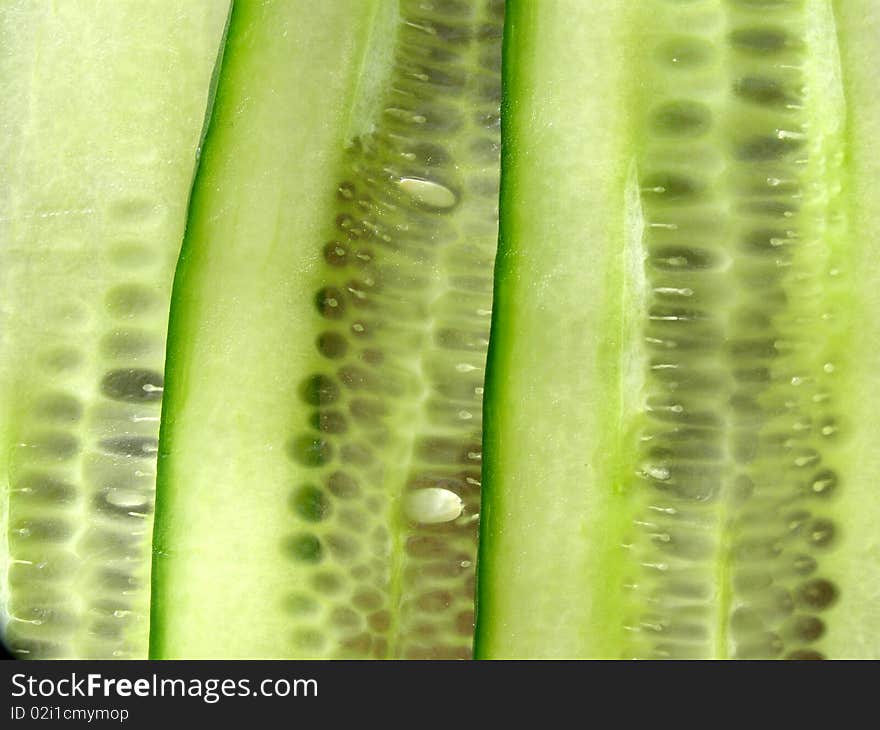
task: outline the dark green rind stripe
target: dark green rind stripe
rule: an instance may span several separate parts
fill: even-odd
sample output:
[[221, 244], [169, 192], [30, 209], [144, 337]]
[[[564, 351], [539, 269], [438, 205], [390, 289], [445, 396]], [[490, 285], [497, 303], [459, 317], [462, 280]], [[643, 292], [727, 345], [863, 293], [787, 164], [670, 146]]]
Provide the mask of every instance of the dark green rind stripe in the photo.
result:
[[[180, 300], [186, 297], [187, 270], [193, 255], [192, 230], [193, 222], [198, 219], [196, 212], [200, 207], [198, 198], [203, 167], [202, 151], [211, 141], [215, 108], [221, 104], [222, 95], [218, 95], [226, 69], [233, 62], [226, 59], [226, 47], [237, 23], [247, 23], [246, 19], [236, 20], [242, 13], [236, 0], [230, 0], [230, 7], [220, 44], [211, 82], [199, 147], [199, 160], [195, 169], [189, 199], [186, 228], [173, 282], [169, 321], [164, 377], [165, 394], [175, 389], [175, 375], [181, 371], [178, 361], [179, 343], [187, 337], [187, 323], [178, 324], [178, 320], [186, 320], [186, 309], [180, 306]], [[164, 498], [166, 488], [161, 450], [158, 457], [152, 556], [150, 579], [151, 594], [150, 613], [149, 658], [161, 658], [164, 652], [163, 617], [174, 608], [164, 606], [161, 587], [164, 562], [161, 558], [168, 555], [164, 528], [166, 505]], [[168, 430], [168, 421], [174, 417], [171, 398], [163, 398], [161, 412], [159, 440], [161, 446]]]
[[[579, 604], [577, 600], [602, 563], [611, 567], [604, 580], [620, 569], [621, 561], [613, 555], [615, 530], [607, 523], [586, 552], [580, 540], [567, 543], [575, 549], [567, 551], [565, 531], [550, 527], [562, 519], [564, 484], [550, 476], [556, 464], [572, 480], [599, 478], [608, 488], [572, 494], [581, 509], [586, 499], [597, 500], [590, 519], [604, 513], [616, 524], [625, 511], [605, 507], [622, 499], [618, 486], [621, 462], [616, 426], [591, 439], [589, 429], [575, 429], [568, 398], [583, 399], [588, 421], [593, 408], [613, 418], [623, 392], [606, 393], [601, 400], [592, 380], [619, 381], [621, 350], [628, 340], [612, 332], [605, 335], [595, 326], [600, 316], [632, 326], [620, 318], [622, 293], [629, 286], [627, 217], [613, 200], [623, 201], [627, 174], [622, 147], [630, 133], [623, 100], [628, 94], [623, 58], [632, 48], [631, 34], [616, 3], [586, 6], [568, 2], [528, 3], [509, 3], [505, 42], [502, 158], [501, 231], [485, 402], [483, 490], [476, 646], [477, 658], [578, 656], [590, 638], [585, 629], [621, 601], [615, 591], [604, 591]], [[566, 137], [579, 122], [586, 129], [598, 125], [601, 154], [590, 160]], [[572, 59], [586, 47], [604, 62], [579, 75], [567, 98], [565, 81]], [[546, 413], [564, 416], [554, 428], [542, 433], [537, 401], [546, 397]], [[564, 299], [578, 289], [592, 294], [586, 307], [571, 308]], [[568, 101], [601, 97], [602, 105], [583, 104], [570, 119], [565, 115]], [[556, 378], [549, 363], [565, 374], [573, 368], [587, 374], [581, 382]], [[574, 427], [565, 439], [554, 439], [564, 421]], [[556, 574], [572, 580], [561, 599]], [[611, 625], [602, 641], [613, 643], [620, 629]], [[517, 604], [532, 617], [521, 624]], [[583, 267], [580, 287], [574, 276]]]
[[[475, 607], [474, 659], [480, 659], [489, 654], [484, 645], [493, 620], [492, 593], [494, 561], [493, 556], [496, 525], [496, 518], [494, 513], [496, 482], [492, 459], [486, 454], [493, 454], [498, 445], [500, 437], [496, 420], [492, 417], [493, 409], [503, 402], [499, 377], [505, 333], [502, 328], [502, 315], [507, 322], [512, 303], [506, 287], [501, 284], [509, 280], [512, 258], [515, 252], [510, 245], [507, 228], [511, 223], [502, 215], [499, 220], [499, 241], [495, 264], [491, 330], [484, 385], [483, 461]], [[518, 0], [507, 0], [502, 50], [501, 161], [500, 210], [513, 206], [516, 192], [516, 167], [518, 158], [510, 148], [510, 141], [515, 135], [517, 74], [519, 70], [514, 54], [523, 53], [520, 49], [525, 41], [521, 37], [521, 28], [529, 24], [528, 11], [531, 3]]]

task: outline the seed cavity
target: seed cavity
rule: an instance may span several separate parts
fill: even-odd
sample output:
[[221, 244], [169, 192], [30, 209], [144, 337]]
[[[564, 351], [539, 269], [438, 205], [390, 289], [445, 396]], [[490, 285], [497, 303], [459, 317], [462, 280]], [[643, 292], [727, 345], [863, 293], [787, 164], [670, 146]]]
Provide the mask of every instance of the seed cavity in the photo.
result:
[[734, 610], [731, 616], [730, 625], [733, 635], [741, 637], [762, 630], [764, 626], [764, 622], [756, 612], [751, 608], [747, 606], [740, 606]]
[[429, 613], [435, 613], [442, 612], [453, 603], [453, 597], [448, 591], [440, 590], [435, 590], [423, 594], [417, 598], [416, 603], [420, 609]]
[[127, 328], [114, 330], [101, 338], [100, 347], [102, 354], [109, 359], [138, 359], [159, 352], [162, 346], [161, 341], [157, 339], [154, 333], [148, 330]]
[[341, 533], [332, 533], [327, 536], [326, 541], [330, 553], [336, 558], [344, 562], [347, 562], [356, 557], [360, 550], [360, 543], [352, 536]]
[[387, 413], [387, 408], [384, 402], [379, 399], [375, 399], [359, 397], [352, 399], [349, 405], [349, 410], [353, 418], [360, 423], [367, 424], [378, 424]]
[[711, 112], [707, 106], [698, 102], [682, 100], [665, 103], [653, 112], [652, 123], [656, 131], [663, 135], [676, 136], [695, 136], [705, 133], [711, 126]]
[[451, 158], [445, 148], [439, 145], [428, 142], [419, 142], [411, 145], [407, 147], [407, 152], [415, 163], [420, 166], [429, 167], [440, 167], [448, 164]]
[[311, 421], [312, 426], [321, 432], [330, 434], [339, 435], [346, 433], [348, 429], [347, 421], [344, 415], [338, 411], [320, 411], [313, 414]]
[[316, 374], [307, 378], [300, 386], [300, 394], [302, 398], [307, 404], [315, 406], [324, 406], [333, 404], [338, 398], [340, 393], [339, 387], [333, 379], [326, 375], [322, 374]]
[[752, 136], [739, 144], [735, 151], [736, 159], [746, 162], [763, 162], [781, 160], [800, 148], [802, 145], [800, 141], [786, 136], [781, 136], [779, 131], [773, 134]]
[[164, 381], [161, 374], [151, 370], [141, 369], [120, 369], [107, 372], [101, 380], [101, 392], [110, 399], [126, 402], [155, 402], [161, 400]]
[[339, 359], [345, 357], [348, 349], [348, 343], [345, 337], [335, 332], [325, 332], [318, 336], [317, 344], [319, 352], [325, 357], [329, 359]]
[[83, 403], [74, 396], [64, 393], [51, 393], [39, 399], [35, 405], [35, 415], [50, 421], [55, 421], [65, 423], [75, 423], [81, 419], [83, 412]]
[[308, 522], [319, 522], [327, 518], [331, 509], [330, 502], [322, 490], [315, 485], [307, 484], [298, 488], [293, 494], [291, 500], [291, 506], [293, 510], [299, 517]]
[[818, 565], [816, 560], [810, 556], [806, 555], [797, 555], [792, 562], [792, 568], [797, 575], [808, 575], [812, 573], [817, 569]]
[[107, 453], [136, 458], [155, 458], [158, 452], [158, 440], [152, 437], [118, 437], [105, 439], [100, 442], [100, 448]]
[[16, 538], [36, 543], [62, 543], [70, 539], [74, 532], [74, 525], [65, 520], [52, 518], [36, 518], [32, 519], [20, 519], [11, 524], [10, 534]]
[[757, 27], [737, 28], [729, 34], [729, 42], [738, 50], [761, 55], [771, 55], [779, 53], [791, 47], [794, 43], [784, 29], [777, 27]]
[[158, 307], [161, 298], [153, 288], [137, 284], [125, 284], [110, 290], [106, 296], [105, 303], [110, 314], [120, 319], [131, 319], [155, 311]]
[[152, 512], [152, 506], [149, 499], [139, 490], [111, 486], [100, 489], [94, 497], [93, 504], [98, 511], [119, 517], [140, 519]]
[[825, 625], [823, 621], [817, 617], [808, 615], [802, 615], [794, 618], [791, 623], [791, 633], [798, 639], [805, 642], [811, 642], [820, 638], [825, 632]]
[[49, 462], [62, 462], [67, 461], [74, 457], [80, 450], [79, 440], [72, 434], [65, 431], [46, 430], [33, 433], [28, 435], [20, 446], [25, 450], [29, 458], [40, 461]]
[[340, 448], [340, 458], [343, 462], [358, 466], [369, 466], [375, 459], [373, 452], [369, 447], [361, 443], [347, 443]]
[[345, 310], [344, 296], [342, 291], [334, 287], [326, 287], [318, 291], [315, 297], [315, 304], [320, 314], [324, 317], [330, 319], [339, 319], [343, 317]]
[[346, 500], [355, 498], [360, 495], [360, 488], [356, 480], [344, 471], [335, 471], [327, 478], [327, 487], [331, 494], [340, 499]]
[[337, 241], [330, 241], [324, 246], [323, 255], [326, 262], [330, 265], [336, 267], [343, 267], [349, 263], [349, 251], [346, 245]]
[[311, 582], [315, 590], [326, 595], [333, 595], [339, 593], [344, 586], [345, 580], [340, 574], [328, 572], [319, 572], [313, 576]]
[[667, 271], [699, 271], [712, 269], [718, 267], [721, 262], [717, 255], [705, 249], [676, 246], [667, 246], [655, 249], [650, 255], [649, 260], [651, 265], [658, 270]]
[[302, 435], [292, 439], [288, 447], [288, 453], [293, 460], [307, 467], [319, 467], [331, 462], [333, 455], [333, 445], [328, 441], [308, 435]]
[[764, 77], [748, 76], [737, 80], [734, 85], [734, 93], [740, 98], [748, 102], [762, 106], [783, 108], [796, 102], [785, 89], [782, 83], [774, 79]]
[[318, 601], [310, 595], [302, 593], [294, 593], [285, 598], [283, 604], [286, 609], [291, 613], [300, 616], [310, 615], [318, 612], [320, 605]]
[[78, 491], [75, 486], [49, 474], [41, 472], [30, 472], [23, 475], [13, 483], [12, 492], [16, 494], [16, 499], [25, 499], [33, 502], [63, 505], [75, 502], [78, 497]]
[[745, 639], [737, 645], [735, 656], [740, 659], [770, 659], [779, 656], [784, 649], [784, 644], [782, 640], [776, 633], [770, 632], [762, 632]]
[[810, 544], [822, 548], [828, 547], [834, 541], [836, 529], [832, 521], [825, 519], [815, 519], [809, 526], [807, 533], [807, 538]]
[[323, 547], [321, 542], [317, 536], [311, 533], [300, 533], [293, 536], [287, 541], [286, 546], [287, 551], [295, 560], [306, 563], [317, 563], [321, 561], [323, 556]]
[[356, 611], [346, 606], [338, 606], [332, 610], [330, 617], [331, 622], [338, 628], [350, 629], [360, 627], [362, 620], [361, 615]]
[[836, 473], [830, 470], [822, 470], [816, 474], [809, 484], [809, 493], [818, 496], [828, 496], [832, 494], [838, 485], [838, 478]]
[[761, 253], [779, 254], [783, 248], [792, 243], [793, 236], [792, 232], [775, 229], [757, 229], [751, 231], [744, 236], [744, 244], [748, 250]]
[[83, 355], [81, 351], [75, 348], [62, 347], [49, 350], [42, 355], [41, 362], [49, 372], [56, 373], [70, 372], [76, 370], [83, 361]]
[[838, 592], [836, 586], [826, 579], [816, 578], [808, 581], [799, 587], [796, 594], [799, 604], [818, 610], [822, 610], [827, 608], [833, 604], [837, 598]]
[[647, 176], [642, 181], [642, 193], [650, 199], [668, 202], [690, 201], [704, 192], [705, 186], [698, 178], [675, 172], [660, 172]]
[[368, 389], [375, 389], [377, 385], [375, 378], [366, 370], [354, 365], [348, 365], [339, 369], [338, 374], [339, 380], [347, 387], [353, 390]]

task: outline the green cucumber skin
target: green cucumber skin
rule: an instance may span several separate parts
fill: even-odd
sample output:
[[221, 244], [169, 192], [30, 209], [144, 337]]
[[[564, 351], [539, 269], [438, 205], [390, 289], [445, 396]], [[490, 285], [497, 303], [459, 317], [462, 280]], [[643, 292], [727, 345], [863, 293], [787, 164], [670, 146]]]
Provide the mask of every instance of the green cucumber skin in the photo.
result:
[[[571, 567], [582, 560], [564, 552], [571, 533], [582, 529], [572, 524], [550, 531], [559, 552], [548, 546], [533, 554], [522, 538], [529, 535], [512, 521], [541, 513], [542, 504], [558, 498], [541, 493], [531, 506], [507, 504], [513, 484], [498, 455], [508, 451], [528, 454], [532, 464], [540, 464], [544, 454], [554, 453], [553, 441], [539, 442], [541, 421], [530, 422], [524, 407], [534, 401], [533, 415], [542, 413], [541, 401], [552, 397], [553, 376], [532, 381], [530, 373], [543, 369], [542, 358], [559, 356], [558, 342], [578, 338], [571, 329], [557, 324], [554, 307], [562, 302], [559, 295], [526, 321], [519, 298], [539, 282], [542, 288], [553, 287], [553, 276], [541, 271], [538, 257], [528, 258], [532, 249], [517, 241], [518, 220], [542, 220], [542, 216], [561, 215], [588, 207], [568, 193], [549, 205], [556, 213], [536, 212], [523, 197], [522, 180], [528, 177], [529, 139], [526, 121], [540, 113], [548, 133], [541, 143], [563, 149], [566, 141], [552, 130], [559, 113], [554, 106], [543, 108], [533, 100], [543, 88], [554, 89], [554, 105], [565, 99], [564, 72], [557, 72], [552, 80], [534, 80], [536, 44], [553, 23], [567, 22], [572, 29], [610, 27], [600, 38], [587, 37], [580, 47], [598, 46], [607, 56], [606, 68], [624, 67], [630, 43], [616, 34], [623, 30], [618, 3], [586, 7], [571, 3], [538, 4], [514, 1], [507, 4], [504, 46], [502, 122], [502, 173], [499, 248], [496, 262], [493, 316], [485, 387], [484, 452], [477, 595], [475, 658], [570, 658], [595, 654], [588, 631], [567, 620], [536, 613], [530, 626], [519, 626], [500, 605], [502, 597], [518, 603], [525, 596], [558, 599], [553, 583], [544, 582], [557, 563]], [[619, 266], [609, 244], [623, 236], [617, 218], [596, 201], [594, 209], [602, 216], [592, 229], [609, 252], [600, 247], [593, 260], [569, 262], [569, 270], [616, 270]], [[514, 562], [527, 567], [533, 577], [512, 591], [508, 589]], [[606, 313], [616, 316], [613, 292], [618, 283], [600, 284]], [[581, 99], [613, 92], [585, 82], [572, 96]], [[512, 393], [508, 382], [517, 371], [525, 382], [534, 382], [532, 392]], [[602, 355], [599, 379], [615, 377], [614, 353]], [[575, 399], [587, 412], [602, 407], [602, 399], [590, 392]], [[522, 341], [527, 326], [533, 335], [545, 335], [537, 347], [521, 347], [516, 354], [512, 349]], [[585, 589], [582, 583], [566, 586], [567, 602], [576, 606]], [[597, 315], [595, 325], [577, 325], [595, 354], [593, 329], [604, 315]], [[573, 423], [566, 439], [583, 444], [587, 436]], [[560, 42], [559, 59], [577, 52], [573, 43]], [[550, 174], [542, 179], [562, 182], [562, 191], [576, 182]], [[517, 442], [515, 435], [528, 429], [535, 441]], [[610, 151], [603, 159], [611, 158], [620, 144], [604, 137]], [[599, 556], [592, 561], [594, 576], [603, 561]], [[617, 640], [610, 625], [605, 644]], [[501, 417], [520, 417], [516, 424], [505, 423]], [[516, 558], [503, 554], [506, 549], [516, 549]], [[590, 280], [600, 280], [608, 276], [601, 272]], [[543, 10], [552, 10], [548, 19], [541, 18]], [[615, 12], [602, 18], [604, 7]], [[597, 115], [599, 123], [608, 124], [603, 115]], [[586, 553], [606, 550], [599, 545]], [[563, 510], [575, 508], [560, 501]], [[616, 177], [612, 184], [623, 186]], [[612, 464], [600, 468], [614, 470]]]
[[[548, 153], [537, 145], [544, 130], [535, 123], [534, 97], [546, 99], [542, 118], [551, 118], [556, 109], [552, 83], [534, 84], [532, 46], [543, 33], [562, 33], [557, 2], [540, 7], [515, 1], [508, 5], [504, 63], [501, 227], [485, 402], [483, 491], [476, 642], [477, 658], [653, 656], [650, 646], [637, 648], [622, 626], [641, 606], [620, 588], [636, 571], [614, 544], [627, 542], [640, 495], [627, 487], [635, 434], [624, 428], [609, 441], [595, 424], [563, 433], [553, 422], [571, 416], [568, 400], [554, 400], [555, 411], [542, 414], [534, 402], [553, 387], [510, 385], [527, 352], [552, 352], [553, 345], [529, 329], [537, 306], [529, 282], [538, 282], [552, 292], [557, 272], [530, 254], [546, 241], [550, 258], [567, 254], [571, 239], [554, 239], [554, 225], [522, 227], [521, 211], [543, 201], [523, 181], [552, 180], [564, 192], [576, 185], [615, 188], [622, 209], [625, 185], [607, 173], [606, 158], [596, 151], [598, 173], [564, 180], [547, 173]], [[787, 589], [795, 601], [795, 617], [818, 612], [824, 624], [819, 637], [800, 645], [786, 633], [764, 645], [738, 645], [729, 616], [741, 597], [728, 587], [732, 571], [741, 570], [723, 541], [738, 539], [722, 529], [715, 585], [721, 588], [711, 657], [785, 654], [793, 658], [875, 658], [880, 655], [876, 593], [879, 565], [876, 532], [871, 526], [880, 506], [868, 486], [875, 481], [876, 463], [870, 441], [877, 414], [863, 386], [876, 380], [876, 286], [868, 263], [876, 249], [878, 171], [869, 149], [880, 119], [877, 102], [867, 93], [869, 71], [878, 57], [878, 15], [870, 3], [791, 3], [773, 12], [806, 13], [794, 20], [813, 24], [809, 41], [819, 48], [807, 69], [813, 84], [828, 83], [828, 90], [815, 94], [805, 113], [827, 145], [829, 160], [842, 148], [844, 162], [837, 172], [832, 161], [824, 180], [808, 179], [832, 189], [838, 179], [842, 186], [841, 203], [830, 193], [795, 224], [824, 231], [825, 257], [840, 264], [851, 290], [819, 277], [824, 299], [840, 316], [838, 326], [817, 328], [815, 352], [830, 352], [836, 378], [829, 387], [851, 430], [839, 442], [825, 447], [829, 467], [841, 475], [840, 493], [829, 502], [804, 504], [834, 525], [832, 547], [813, 549], [820, 566], [813, 579], [830, 579], [839, 591], [835, 603], [807, 592], [810, 583]], [[569, 312], [605, 310], [608, 320], [595, 331], [615, 353], [610, 358], [623, 363], [627, 345], [641, 334], [626, 317], [642, 317], [643, 298], [613, 256], [625, 246], [616, 231], [596, 239], [596, 267], [608, 267], [611, 282], [625, 297], [621, 310], [598, 295], [553, 302], [546, 309], [566, 318]], [[546, 483], [576, 471], [572, 463], [561, 469], [549, 459], [544, 481], [513, 455], [530, 449], [534, 460], [555, 452], [568, 438], [607, 446], [607, 478], [568, 479], [567, 522], [542, 519]], [[578, 372], [606, 389], [605, 403], [594, 404], [610, 431], [635, 407], [616, 393], [624, 374], [607, 366], [607, 355], [584, 345], [598, 360], [550, 361], [532, 371], [568, 390]], [[590, 575], [572, 583], [541, 546], [546, 540], [560, 546], [557, 558], [562, 565], [592, 548], [607, 559], [586, 560]], [[733, 14], [730, 28], [780, 26], [732, 3], [715, 4]], [[510, 413], [510, 404], [535, 415], [538, 440], [529, 443]], [[604, 107], [637, 109], [630, 91], [622, 89], [602, 97]], [[640, 93], [651, 94], [651, 77], [636, 65], [641, 52], [635, 49], [627, 63], [638, 78]], [[637, 116], [631, 115], [618, 133], [638, 150]], [[543, 576], [526, 587], [519, 575], [536, 563], [547, 566]], [[549, 613], [546, 604], [576, 615], [567, 633], [557, 630], [567, 619]], [[615, 31], [624, 44], [632, 43], [633, 19]], [[842, 79], [834, 80], [834, 66], [835, 42], [842, 55]], [[845, 115], [833, 105], [841, 83], [847, 102]], [[621, 3], [602, 3], [613, 23]], [[528, 511], [535, 516], [529, 525], [510, 520]], [[793, 619], [780, 619], [781, 632], [790, 631]], [[590, 411], [590, 398], [570, 406]], [[585, 511], [582, 489], [595, 501]], [[837, 223], [840, 209], [846, 210], [846, 228]], [[571, 138], [558, 149], [572, 150], [577, 141]], [[569, 61], [572, 81], [581, 65]], [[598, 513], [601, 530], [586, 517]], [[578, 21], [566, 18], [573, 35]], [[837, 28], [826, 21], [833, 9]], [[567, 550], [558, 533], [569, 535]], [[582, 167], [590, 165], [589, 153], [584, 153]], [[810, 275], [821, 277], [819, 264]], [[740, 519], [734, 505], [730, 518]], [[581, 292], [598, 291], [585, 284]]]
[[[229, 0], [229, 7], [210, 81], [207, 110], [199, 141], [199, 159], [195, 167], [188, 203], [187, 224], [190, 218], [190, 210], [194, 207], [193, 194], [198, 190], [201, 167], [200, 160], [202, 152], [210, 137], [216, 106], [218, 90], [224, 66], [224, 57], [238, 0]], [[158, 545], [162, 543], [161, 522], [157, 531], [157, 521], [164, 507], [157, 484], [151, 551], [149, 622], [147, 646], [147, 657], [154, 658], [162, 645], [160, 610], [156, 597]], [[168, 389], [169, 378], [174, 378], [176, 349], [172, 346], [175, 330], [175, 308], [169, 305], [169, 314], [164, 375], [165, 388]], [[185, 226], [180, 250], [172, 282], [172, 303], [178, 279], [188, 257], [189, 249], [187, 244], [188, 226]], [[159, 442], [161, 446], [168, 416], [166, 412], [169, 402], [167, 398], [163, 398], [160, 417]], [[157, 458], [157, 476], [162, 473], [163, 455], [160, 448]]]
[[[475, 605], [474, 659], [489, 658], [489, 649], [484, 645], [487, 632], [486, 623], [492, 620], [492, 600], [487, 587], [494, 581], [492, 551], [497, 526], [502, 524], [503, 517], [495, 515], [495, 494], [497, 479], [493, 469], [494, 463], [488, 456], [497, 448], [499, 434], [490, 406], [500, 385], [497, 374], [501, 366], [499, 353], [500, 313], [507, 308], [505, 291], [499, 284], [510, 276], [507, 221], [503, 215], [499, 215], [499, 241], [495, 264], [492, 319], [484, 385], [483, 459]], [[508, 126], [516, 113], [515, 77], [518, 66], [512, 61], [519, 25], [527, 21], [523, 16], [523, 4], [514, 0], [507, 0], [502, 47], [501, 150], [500, 198], [499, 211], [505, 210], [514, 196], [514, 186], [509, 180], [511, 169], [516, 163], [516, 157], [510, 149]]]
[[161, 432], [151, 582], [151, 623], [149, 656], [155, 659], [180, 657], [181, 648], [177, 637], [169, 638], [168, 633], [175, 617], [185, 621], [196, 618], [196, 603], [181, 616], [179, 601], [168, 596], [169, 572], [173, 569], [174, 539], [167, 526], [177, 515], [172, 502], [174, 483], [173, 438], [177, 427], [177, 413], [190, 388], [192, 333], [198, 331], [198, 317], [191, 313], [197, 293], [189, 282], [197, 278], [206, 261], [207, 247], [202, 243], [201, 214], [211, 203], [211, 189], [216, 179], [214, 158], [220, 156], [224, 137], [236, 124], [235, 96], [227, 99], [226, 89], [236, 83], [233, 79], [244, 74], [251, 45], [260, 41], [257, 32], [265, 28], [257, 2], [236, 0], [232, 7], [226, 37], [223, 59], [219, 69], [213, 116], [205, 134], [202, 155], [194, 183], [186, 232], [175, 275], [169, 324], [168, 353], [166, 357], [166, 394], [182, 393], [179, 399], [172, 395], [164, 399]]

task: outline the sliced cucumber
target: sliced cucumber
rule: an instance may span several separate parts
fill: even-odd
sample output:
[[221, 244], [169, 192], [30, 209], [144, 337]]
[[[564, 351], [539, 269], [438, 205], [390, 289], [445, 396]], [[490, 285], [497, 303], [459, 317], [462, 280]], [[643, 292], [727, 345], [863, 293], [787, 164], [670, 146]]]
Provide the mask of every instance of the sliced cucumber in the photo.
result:
[[878, 377], [877, 231], [880, 172], [873, 148], [880, 125], [872, 71], [880, 61], [880, 14], [868, 0], [701, 0], [510, 2], [505, 47], [505, 111], [501, 236], [487, 393], [477, 650], [481, 657], [880, 657], [880, 547], [875, 434], [880, 422], [872, 388]]
[[0, 7], [0, 243], [0, 362], [0, 439], [0, 516], [2, 520], [0, 595], [6, 644], [20, 658], [146, 657], [150, 537], [165, 334], [172, 273], [182, 237], [186, 206], [212, 73], [228, 9], [226, 0], [140, 2], [136, 0], [41, 2], [11, 0]]
[[161, 443], [154, 561], [151, 654], [156, 657], [469, 657], [473, 622], [472, 595], [480, 462], [480, 405], [497, 222], [500, 2], [483, 0], [330, 0], [320, 3], [291, 1], [235, 3], [216, 108], [194, 194], [186, 242], [175, 280]]

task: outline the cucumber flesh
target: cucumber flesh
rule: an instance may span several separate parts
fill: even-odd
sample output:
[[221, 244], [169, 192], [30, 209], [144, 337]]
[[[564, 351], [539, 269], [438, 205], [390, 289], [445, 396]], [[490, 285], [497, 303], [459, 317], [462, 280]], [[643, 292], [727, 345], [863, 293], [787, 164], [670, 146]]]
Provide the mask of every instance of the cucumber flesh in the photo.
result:
[[51, 3], [13, 0], [0, 8], [0, 159], [0, 240], [2, 308], [0, 394], [0, 515], [2, 519], [0, 595], [6, 644], [21, 658], [143, 658], [147, 654], [151, 524], [165, 335], [173, 269], [182, 237], [187, 203], [212, 72], [229, 5], [223, 0], [138, 2], [129, 0], [101, 3], [79, 0]]
[[490, 312], [497, 216], [501, 1], [336, 0], [328, 2], [235, 3], [213, 121], [194, 193], [186, 241], [175, 281], [161, 442], [154, 565], [151, 652], [153, 657], [463, 657], [471, 655], [476, 518], [479, 504], [481, 388]]
[[880, 60], [880, 17], [870, 3], [821, 0], [575, 1], [510, 2], [505, 49], [505, 128], [501, 231], [487, 391], [477, 650], [481, 657], [815, 658], [880, 656], [880, 615], [875, 598], [880, 581], [874, 438], [879, 419], [870, 386], [877, 379], [876, 253], [879, 173], [871, 146], [880, 118], [868, 71]]

